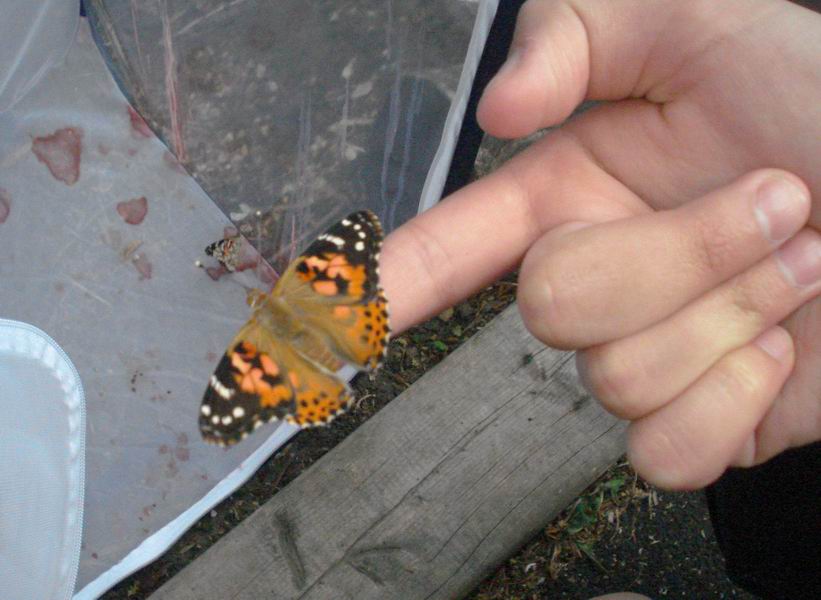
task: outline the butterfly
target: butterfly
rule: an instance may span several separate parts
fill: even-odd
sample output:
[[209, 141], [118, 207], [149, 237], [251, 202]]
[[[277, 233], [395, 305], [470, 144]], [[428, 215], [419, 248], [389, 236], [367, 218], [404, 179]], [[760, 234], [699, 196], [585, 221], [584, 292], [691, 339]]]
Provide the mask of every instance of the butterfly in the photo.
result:
[[206, 254], [213, 257], [219, 261], [227, 271], [232, 272], [236, 271], [240, 261], [240, 252], [242, 245], [242, 239], [237, 235], [222, 239], [207, 246], [205, 249]]
[[320, 236], [290, 264], [269, 294], [256, 290], [249, 291], [248, 300], [255, 312], [230, 343], [210, 379], [201, 404], [199, 422], [201, 434], [207, 442], [223, 445], [236, 443], [265, 422], [280, 420], [303, 427], [328, 424], [351, 404], [352, 390], [336, 374], [345, 364], [373, 372], [384, 360], [390, 335], [387, 298], [379, 285], [379, 256], [383, 235], [379, 220], [372, 212], [364, 210], [349, 215]]

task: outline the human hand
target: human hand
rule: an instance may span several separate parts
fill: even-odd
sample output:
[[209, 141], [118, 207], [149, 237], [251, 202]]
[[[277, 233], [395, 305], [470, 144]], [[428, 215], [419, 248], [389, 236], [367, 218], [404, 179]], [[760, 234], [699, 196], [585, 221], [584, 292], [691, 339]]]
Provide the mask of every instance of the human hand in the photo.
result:
[[557, 128], [494, 173], [460, 191], [389, 236], [383, 251], [383, 284], [392, 303], [392, 323], [401, 330], [458, 301], [521, 263], [519, 305], [529, 330], [551, 346], [576, 349], [586, 383], [609, 410], [631, 420], [628, 442], [631, 461], [642, 476], [667, 488], [699, 488], [717, 478], [727, 466], [759, 464], [785, 449], [821, 439], [821, 299], [814, 299], [821, 289], [821, 172], [816, 165], [821, 152], [821, 16], [781, 0], [677, 1], [530, 0], [521, 11], [509, 61], [487, 88], [477, 114], [486, 131], [500, 137], [517, 137], [563, 122], [583, 99], [607, 101]]

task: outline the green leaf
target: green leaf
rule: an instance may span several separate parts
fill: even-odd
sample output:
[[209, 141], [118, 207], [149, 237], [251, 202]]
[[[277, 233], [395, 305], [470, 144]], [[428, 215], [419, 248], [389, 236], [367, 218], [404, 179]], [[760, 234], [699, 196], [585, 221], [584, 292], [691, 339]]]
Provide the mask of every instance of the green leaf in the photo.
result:
[[593, 497], [587, 496], [581, 498], [575, 507], [573, 512], [568, 521], [568, 531], [572, 534], [578, 533], [587, 527], [596, 523], [598, 518], [598, 510], [601, 504], [601, 499], [595, 496]]
[[611, 497], [615, 497], [624, 486], [625, 484], [625, 479], [622, 477], [616, 477], [612, 479], [603, 483], [602, 486], [604, 489], [610, 493]]
[[441, 352], [446, 352], [448, 348], [446, 344], [440, 340], [435, 340], [431, 342], [431, 344], [435, 349]]

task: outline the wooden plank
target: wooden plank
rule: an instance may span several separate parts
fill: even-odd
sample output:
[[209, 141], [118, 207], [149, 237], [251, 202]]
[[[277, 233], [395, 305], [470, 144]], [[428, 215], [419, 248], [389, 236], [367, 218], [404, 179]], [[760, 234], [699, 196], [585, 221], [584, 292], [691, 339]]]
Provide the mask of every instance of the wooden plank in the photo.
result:
[[604, 412], [578, 384], [572, 354], [547, 349], [526, 332], [515, 306], [510, 308], [438, 365], [154, 594], [154, 600], [184, 600], [284, 598], [404, 598], [455, 598], [467, 593], [490, 571], [539, 530], [624, 452], [624, 424]]

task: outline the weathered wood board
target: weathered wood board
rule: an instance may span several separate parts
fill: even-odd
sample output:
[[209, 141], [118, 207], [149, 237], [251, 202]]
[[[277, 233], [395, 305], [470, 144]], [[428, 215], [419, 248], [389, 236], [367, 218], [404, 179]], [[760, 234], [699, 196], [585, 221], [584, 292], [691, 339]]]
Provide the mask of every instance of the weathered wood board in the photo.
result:
[[478, 582], [539, 530], [624, 452], [624, 424], [603, 411], [578, 384], [572, 354], [547, 349], [526, 332], [515, 306], [511, 307], [387, 406], [153, 595], [154, 600], [183, 600], [287, 598], [415, 599], [456, 598], [470, 591]]

